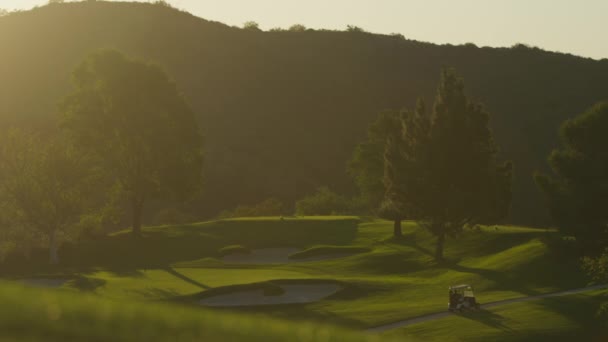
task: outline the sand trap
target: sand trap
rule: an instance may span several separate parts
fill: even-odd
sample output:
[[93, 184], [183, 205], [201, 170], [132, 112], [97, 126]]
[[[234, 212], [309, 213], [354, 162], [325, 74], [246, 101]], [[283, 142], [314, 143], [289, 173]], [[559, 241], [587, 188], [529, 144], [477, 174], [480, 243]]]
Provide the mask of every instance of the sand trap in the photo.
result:
[[58, 288], [73, 279], [63, 278], [29, 278], [25, 279], [21, 279], [20, 282], [28, 286], [40, 288]]
[[290, 255], [301, 251], [301, 249], [295, 248], [268, 248], [266, 249], [262, 249], [252, 250], [250, 254], [237, 253], [228, 255], [223, 257], [222, 262], [230, 264], [280, 264], [306, 262], [329, 260], [350, 256], [358, 253], [333, 253], [298, 259], [289, 259]]
[[330, 283], [326, 284], [312, 284], [290, 285], [283, 285], [279, 286], [285, 291], [282, 295], [274, 296], [265, 296], [263, 290], [240, 291], [229, 294], [215, 296], [199, 300], [200, 305], [212, 307], [226, 307], [251, 306], [289, 304], [306, 303], [316, 302], [334, 294], [343, 288], [337, 284]]

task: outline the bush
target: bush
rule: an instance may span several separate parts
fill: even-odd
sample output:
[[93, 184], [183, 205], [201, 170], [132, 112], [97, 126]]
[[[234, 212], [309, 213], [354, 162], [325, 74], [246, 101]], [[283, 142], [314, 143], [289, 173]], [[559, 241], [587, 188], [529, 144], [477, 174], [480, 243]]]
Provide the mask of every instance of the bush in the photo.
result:
[[582, 260], [582, 264], [583, 268], [588, 275], [594, 279], [592, 280], [602, 283], [608, 281], [608, 247], [598, 258], [584, 257]]
[[301, 216], [312, 215], [327, 215], [346, 214], [351, 212], [351, 203], [346, 197], [336, 194], [326, 187], [320, 187], [313, 195], [305, 197], [296, 202], [296, 214]]
[[250, 206], [239, 206], [232, 210], [227, 210], [220, 213], [219, 218], [253, 217], [274, 216], [281, 216], [286, 212], [284, 203], [279, 200], [274, 198], [271, 198], [264, 201], [254, 205]]

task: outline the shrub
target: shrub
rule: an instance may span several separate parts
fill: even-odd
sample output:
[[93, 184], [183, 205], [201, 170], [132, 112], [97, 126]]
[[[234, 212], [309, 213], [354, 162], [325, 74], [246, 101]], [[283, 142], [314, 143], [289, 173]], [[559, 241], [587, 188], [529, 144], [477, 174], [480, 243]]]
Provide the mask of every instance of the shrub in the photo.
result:
[[317, 190], [315, 194], [305, 197], [296, 202], [296, 214], [301, 216], [310, 215], [326, 215], [345, 214], [351, 211], [349, 200], [345, 197], [332, 192], [328, 187], [322, 187]]
[[279, 200], [274, 198], [271, 198], [259, 203], [251, 206], [244, 206], [246, 205], [239, 206], [232, 210], [227, 210], [220, 213], [219, 218], [251, 217], [274, 216], [279, 216], [284, 214], [286, 212], [284, 203]]
[[595, 258], [589, 257], [584, 257], [582, 260], [582, 264], [583, 268], [589, 276], [593, 278], [593, 280], [602, 283], [608, 281], [608, 247], [600, 256]]

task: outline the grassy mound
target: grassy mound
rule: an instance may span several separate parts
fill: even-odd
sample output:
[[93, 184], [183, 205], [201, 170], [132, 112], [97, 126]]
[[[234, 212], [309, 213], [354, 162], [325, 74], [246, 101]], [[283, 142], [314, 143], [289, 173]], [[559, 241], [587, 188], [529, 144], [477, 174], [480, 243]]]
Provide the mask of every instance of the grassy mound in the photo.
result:
[[229, 245], [218, 250], [218, 254], [223, 257], [224, 256], [236, 254], [250, 254], [251, 250], [241, 245]]
[[0, 340], [57, 341], [249, 341], [378, 341], [379, 338], [326, 326], [320, 326], [306, 323], [294, 324], [281, 321], [214, 312], [167, 304], [115, 302], [93, 296], [62, 292], [34, 290], [12, 285], [0, 284], [0, 302], [2, 306], [0, 313]]
[[529, 341], [608, 341], [608, 321], [605, 316], [600, 316], [596, 314], [601, 303], [608, 302], [608, 290], [601, 290], [588, 293], [559, 297], [542, 299], [530, 302], [510, 304], [485, 311], [463, 315], [454, 316], [430, 322], [413, 325], [409, 327], [387, 332], [384, 336], [399, 338], [412, 338], [427, 341], [498, 341], [502, 342]]
[[356, 246], [315, 246], [299, 252], [291, 254], [289, 258], [294, 260], [325, 256], [354, 254], [370, 252], [368, 251], [372, 250], [368, 247]]

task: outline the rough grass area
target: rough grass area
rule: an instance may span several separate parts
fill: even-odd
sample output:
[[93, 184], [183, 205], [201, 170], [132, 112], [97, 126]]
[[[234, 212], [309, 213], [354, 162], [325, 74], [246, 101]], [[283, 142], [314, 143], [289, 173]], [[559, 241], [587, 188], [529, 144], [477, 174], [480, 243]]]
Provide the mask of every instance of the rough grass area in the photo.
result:
[[218, 254], [223, 257], [224, 256], [236, 254], [250, 254], [251, 250], [241, 245], [231, 245], [222, 248], [218, 250]]
[[425, 341], [497, 341], [504, 342], [527, 341], [608, 341], [608, 318], [604, 316], [597, 316], [598, 309], [601, 303], [608, 301], [608, 290], [602, 290], [593, 292], [562, 297], [541, 299], [537, 301], [511, 304], [480, 312], [454, 316], [434, 321], [414, 325], [386, 333], [384, 336], [400, 339], [417, 339]]
[[311, 258], [316, 257], [328, 256], [337, 255], [348, 255], [352, 254], [365, 253], [371, 250], [369, 247], [355, 246], [315, 246], [299, 252], [291, 254], [289, 258], [294, 260]]
[[127, 301], [116, 302], [93, 296], [55, 291], [26, 289], [22, 287], [0, 283], [0, 302], [2, 306], [0, 313], [0, 340], [5, 341], [242, 341], [246, 342], [291, 341], [377, 341], [381, 338], [362, 333], [350, 332], [337, 328], [306, 323], [291, 323], [264, 318], [221, 313], [175, 305], [152, 303], [131, 303]]

